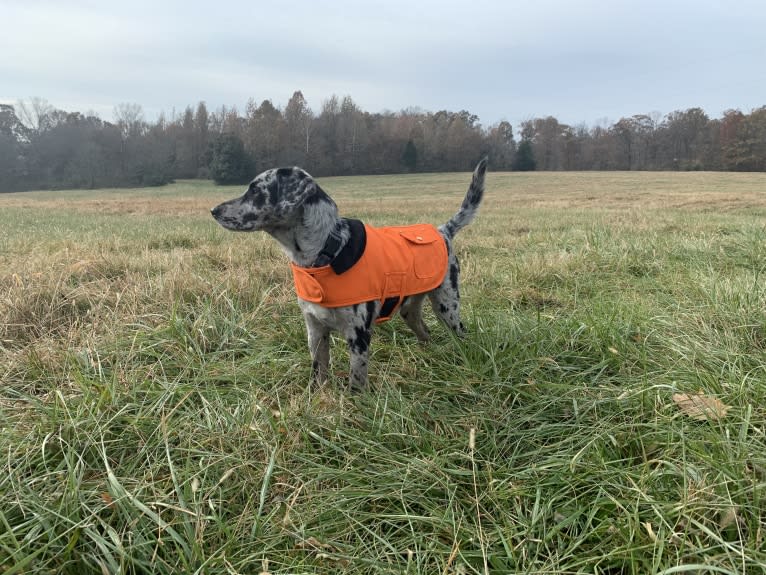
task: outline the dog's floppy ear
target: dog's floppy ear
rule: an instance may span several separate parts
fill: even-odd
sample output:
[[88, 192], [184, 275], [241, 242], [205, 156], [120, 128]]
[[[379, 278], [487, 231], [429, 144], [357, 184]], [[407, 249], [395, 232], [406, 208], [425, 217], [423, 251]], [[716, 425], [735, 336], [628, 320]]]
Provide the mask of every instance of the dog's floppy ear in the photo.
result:
[[272, 192], [271, 185], [269, 191], [270, 195], [275, 198], [274, 204], [285, 202], [289, 204], [299, 204], [316, 191], [317, 185], [311, 176], [302, 169], [296, 167], [294, 168], [281, 168], [277, 170], [275, 180], [272, 185], [276, 186], [276, 191]]
[[269, 188], [269, 194], [274, 194], [278, 197], [278, 201], [283, 201], [294, 202], [309, 193], [312, 187], [316, 185], [313, 178], [304, 171], [297, 167], [295, 168], [279, 168], [272, 184], [278, 189], [274, 192]]

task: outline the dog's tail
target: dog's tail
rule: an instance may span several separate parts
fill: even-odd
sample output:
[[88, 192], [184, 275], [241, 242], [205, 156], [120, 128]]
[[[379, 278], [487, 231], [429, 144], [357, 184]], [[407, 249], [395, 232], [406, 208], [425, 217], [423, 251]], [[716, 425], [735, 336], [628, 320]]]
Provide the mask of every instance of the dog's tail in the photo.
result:
[[485, 156], [477, 165], [473, 173], [472, 180], [466, 195], [458, 212], [446, 223], [439, 228], [449, 241], [455, 236], [458, 231], [470, 223], [474, 218], [483, 197], [485, 176], [487, 164], [487, 159]]

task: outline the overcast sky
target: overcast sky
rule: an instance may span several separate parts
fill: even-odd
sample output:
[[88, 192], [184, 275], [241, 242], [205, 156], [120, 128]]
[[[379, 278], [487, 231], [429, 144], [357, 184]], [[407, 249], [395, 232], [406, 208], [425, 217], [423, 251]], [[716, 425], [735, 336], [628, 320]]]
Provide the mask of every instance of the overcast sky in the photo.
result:
[[466, 109], [479, 116], [485, 126], [505, 119], [517, 126], [523, 119], [552, 115], [567, 124], [615, 122], [622, 116], [702, 107], [712, 118], [733, 107], [746, 112], [766, 104], [766, 0], [524, 0], [452, 2], [448, 0], [289, 0], [149, 1], [67, 0], [0, 0], [0, 103], [38, 96], [67, 111], [94, 111], [109, 121], [117, 103], [139, 103], [151, 121], [163, 110], [168, 117], [204, 100], [210, 110], [225, 104], [243, 110], [248, 99], [269, 100], [283, 108], [294, 91], [301, 90], [315, 113], [329, 95], [351, 96], [362, 109], [371, 112], [417, 107], [429, 111]]

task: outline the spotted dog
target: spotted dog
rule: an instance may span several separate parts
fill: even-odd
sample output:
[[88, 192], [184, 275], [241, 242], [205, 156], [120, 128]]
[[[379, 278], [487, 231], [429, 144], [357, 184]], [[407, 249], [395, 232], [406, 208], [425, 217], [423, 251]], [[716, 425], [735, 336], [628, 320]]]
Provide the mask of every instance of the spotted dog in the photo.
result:
[[[466, 331], [460, 319], [459, 264], [451, 245], [457, 232], [472, 221], [482, 200], [487, 161], [483, 159], [475, 168], [467, 193], [458, 212], [437, 229], [424, 223], [412, 228], [372, 228], [356, 220], [339, 217], [337, 206], [308, 173], [298, 167], [270, 169], [254, 177], [243, 196], [222, 203], [210, 211], [219, 224], [231, 231], [265, 231], [275, 238], [291, 261], [299, 302], [307, 328], [313, 380], [325, 383], [329, 374], [329, 334], [332, 329], [342, 334], [349, 347], [350, 357], [349, 383], [352, 390], [361, 390], [367, 385], [369, 346], [374, 323], [387, 319], [397, 311], [422, 343], [429, 340], [429, 332], [422, 318], [422, 303], [427, 296], [436, 315], [461, 337]], [[377, 258], [392, 259], [392, 253], [402, 253], [411, 258], [408, 263], [394, 265], [415, 268], [416, 275], [430, 277], [413, 283], [400, 271], [377, 270]], [[337, 297], [328, 295], [332, 281], [349, 291], [360, 291], [355, 287], [343, 284], [345, 277], [357, 278], [345, 284], [363, 283], [359, 297], [366, 301], [357, 301], [345, 293]], [[381, 244], [376, 247], [378, 255], [365, 256], [366, 246], [376, 245], [379, 233], [405, 236], [398, 245]], [[443, 255], [419, 251], [418, 244], [433, 244]], [[409, 291], [401, 287], [411, 284]]]

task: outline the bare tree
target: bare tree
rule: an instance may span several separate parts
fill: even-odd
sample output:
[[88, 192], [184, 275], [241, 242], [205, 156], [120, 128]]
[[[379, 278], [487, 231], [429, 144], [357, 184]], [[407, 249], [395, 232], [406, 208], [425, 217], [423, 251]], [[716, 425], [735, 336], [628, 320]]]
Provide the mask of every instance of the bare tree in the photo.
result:
[[124, 139], [143, 135], [146, 129], [146, 125], [142, 108], [139, 104], [129, 103], [121, 103], [114, 107], [113, 115], [116, 123], [120, 129]]
[[345, 96], [342, 101], [340, 109], [340, 114], [338, 130], [341, 147], [341, 155], [340, 162], [343, 169], [349, 173], [354, 173], [357, 161], [357, 156], [363, 148], [363, 143], [366, 132], [363, 114], [357, 106], [350, 96]]
[[33, 97], [27, 102], [20, 100], [17, 103], [17, 115], [20, 121], [29, 129], [35, 133], [38, 133], [51, 127], [49, 124], [49, 118], [54, 109], [45, 98]]
[[564, 156], [563, 149], [564, 138], [570, 129], [568, 125], [560, 124], [556, 118], [549, 116], [544, 118], [536, 118], [522, 122], [522, 140], [531, 141], [538, 169], [543, 170], [558, 170], [563, 169], [563, 160]]
[[493, 166], [497, 170], [507, 170], [511, 168], [516, 150], [516, 144], [514, 138], [512, 125], [507, 121], [503, 121], [498, 124], [490, 126], [486, 134], [487, 145], [490, 156], [490, 160]]
[[290, 99], [285, 109], [284, 117], [288, 127], [291, 147], [300, 152], [299, 157], [304, 160], [309, 155], [310, 147], [310, 138], [313, 130], [314, 116], [301, 91], [296, 91]]
[[669, 147], [668, 151], [672, 157], [673, 167], [683, 169], [702, 169], [702, 158], [706, 151], [709, 118], [701, 108], [691, 108], [683, 111], [674, 111], [667, 115], [663, 124]]

